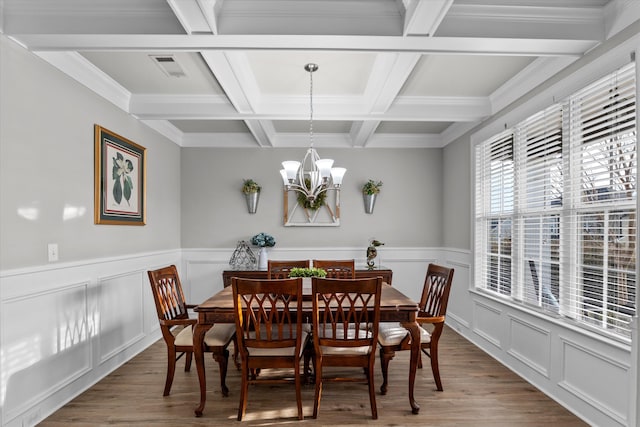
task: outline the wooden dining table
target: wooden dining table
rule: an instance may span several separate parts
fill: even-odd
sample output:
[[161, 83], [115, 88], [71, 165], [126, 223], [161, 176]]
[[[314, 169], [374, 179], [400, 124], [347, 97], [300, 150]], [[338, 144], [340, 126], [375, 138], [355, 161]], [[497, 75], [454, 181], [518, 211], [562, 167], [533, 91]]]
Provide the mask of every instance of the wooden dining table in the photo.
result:
[[[416, 321], [416, 315], [418, 311], [418, 304], [395, 288], [387, 284], [383, 284], [380, 308], [380, 322], [400, 322], [409, 332], [411, 336], [411, 342], [408, 397], [411, 408], [413, 414], [418, 414], [420, 408], [414, 397], [414, 389], [416, 373], [420, 355], [420, 336], [419, 327]], [[234, 307], [231, 287], [226, 287], [193, 309], [198, 314], [198, 322], [195, 327], [193, 336], [194, 346], [194, 356], [198, 375], [200, 391], [200, 402], [194, 413], [198, 417], [202, 416], [206, 401], [206, 378], [203, 347], [205, 332], [217, 323], [235, 323]], [[311, 322], [312, 300], [305, 300], [303, 304], [304, 322]], [[303, 293], [311, 295], [310, 286], [303, 286]]]

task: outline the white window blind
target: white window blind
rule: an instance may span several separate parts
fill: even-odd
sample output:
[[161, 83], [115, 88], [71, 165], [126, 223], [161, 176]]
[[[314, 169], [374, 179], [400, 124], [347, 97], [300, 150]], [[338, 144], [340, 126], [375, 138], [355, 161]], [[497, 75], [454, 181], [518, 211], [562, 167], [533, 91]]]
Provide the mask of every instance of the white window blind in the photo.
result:
[[563, 199], [563, 159], [562, 106], [556, 104], [522, 122], [516, 129], [516, 138], [518, 145], [516, 168], [519, 177], [516, 192], [518, 207], [517, 225], [518, 246], [522, 248], [522, 256], [518, 261], [518, 281], [523, 284], [514, 298], [554, 312], [559, 312], [560, 254], [560, 224]]
[[511, 266], [512, 217], [514, 209], [514, 141], [512, 132], [506, 132], [483, 146], [476, 154], [478, 164], [482, 164], [483, 168], [477, 168], [477, 182], [483, 184], [482, 195], [476, 199], [476, 212], [480, 213], [476, 218], [476, 230], [481, 232], [477, 236], [482, 240], [478, 243], [483, 246], [484, 258], [477, 263], [476, 274], [482, 281], [487, 289], [506, 295], [511, 295]]
[[635, 259], [636, 241], [636, 183], [637, 169], [636, 146], [636, 96], [635, 67], [630, 65], [591, 85], [573, 96], [570, 101], [571, 121], [570, 127], [573, 173], [568, 187], [572, 194], [574, 209], [570, 218], [576, 237], [568, 295], [569, 315], [577, 320], [626, 335], [630, 334], [629, 322], [635, 311], [636, 271]]
[[624, 337], [630, 337], [629, 322], [635, 313], [636, 271], [636, 159], [635, 64], [629, 65], [590, 85], [561, 103], [553, 105], [500, 134], [476, 146], [475, 282], [477, 287], [509, 298], [515, 303], [522, 303]]

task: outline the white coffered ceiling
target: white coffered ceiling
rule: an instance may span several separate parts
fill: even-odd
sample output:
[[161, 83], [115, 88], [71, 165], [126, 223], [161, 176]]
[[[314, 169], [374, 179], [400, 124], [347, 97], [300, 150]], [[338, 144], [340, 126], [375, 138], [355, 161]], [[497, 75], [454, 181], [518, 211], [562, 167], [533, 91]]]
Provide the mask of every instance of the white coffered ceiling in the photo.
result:
[[159, 0], [3, 0], [2, 32], [180, 145], [220, 147], [303, 147], [309, 144], [309, 76], [303, 66], [312, 61], [320, 66], [314, 77], [314, 144], [319, 147], [440, 147], [563, 68], [640, 17], [639, 1], [617, 0]]

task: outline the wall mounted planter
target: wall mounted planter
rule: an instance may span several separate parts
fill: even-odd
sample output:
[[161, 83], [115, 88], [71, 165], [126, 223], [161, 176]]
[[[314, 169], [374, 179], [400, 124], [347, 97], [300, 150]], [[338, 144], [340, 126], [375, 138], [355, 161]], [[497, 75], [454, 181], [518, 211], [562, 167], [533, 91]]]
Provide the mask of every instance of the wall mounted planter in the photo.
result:
[[257, 210], [259, 199], [260, 192], [255, 192], [253, 193], [249, 193], [245, 194], [248, 212], [251, 214], [255, 214]]
[[372, 214], [374, 209], [377, 194], [363, 194], [365, 213], [370, 214]]

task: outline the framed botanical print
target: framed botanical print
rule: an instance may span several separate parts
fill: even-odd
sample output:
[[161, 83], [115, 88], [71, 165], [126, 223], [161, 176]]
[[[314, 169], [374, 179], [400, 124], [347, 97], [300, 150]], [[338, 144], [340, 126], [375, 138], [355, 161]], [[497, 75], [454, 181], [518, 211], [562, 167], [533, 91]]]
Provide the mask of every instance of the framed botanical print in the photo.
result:
[[145, 225], [146, 219], [146, 184], [145, 180], [146, 168], [146, 149], [139, 145], [121, 136], [98, 125], [94, 125], [94, 136], [95, 140], [94, 157], [95, 166], [94, 223], [99, 224], [126, 225]]

